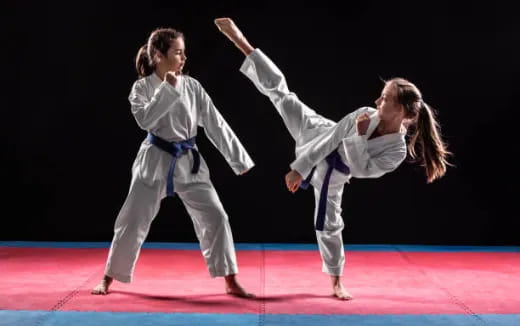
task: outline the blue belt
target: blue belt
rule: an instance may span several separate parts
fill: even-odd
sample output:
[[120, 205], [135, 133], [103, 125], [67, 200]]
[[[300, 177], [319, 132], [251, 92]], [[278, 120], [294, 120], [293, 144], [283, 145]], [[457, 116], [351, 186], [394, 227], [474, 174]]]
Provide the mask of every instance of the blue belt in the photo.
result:
[[[328, 188], [333, 168], [344, 174], [348, 174], [350, 171], [349, 167], [343, 163], [339, 154], [337, 150], [335, 150], [325, 158], [329, 166], [328, 167], [323, 182], [321, 189], [316, 222], [315, 229], [319, 231], [323, 231], [326, 213], [326, 204], [328, 193]], [[299, 186], [303, 189], [307, 189], [310, 183], [312, 177], [315, 171], [316, 167], [313, 167], [309, 175]]]
[[195, 137], [184, 141], [178, 142], [169, 142], [162, 139], [156, 136], [149, 132], [146, 139], [152, 144], [158, 147], [162, 150], [171, 154], [173, 158], [169, 168], [167, 184], [167, 196], [175, 197], [173, 179], [175, 166], [177, 161], [177, 158], [184, 154], [186, 154], [188, 150], [191, 150], [194, 160], [192, 169], [191, 174], [197, 174], [200, 166], [200, 157], [199, 153], [194, 146], [195, 146]]

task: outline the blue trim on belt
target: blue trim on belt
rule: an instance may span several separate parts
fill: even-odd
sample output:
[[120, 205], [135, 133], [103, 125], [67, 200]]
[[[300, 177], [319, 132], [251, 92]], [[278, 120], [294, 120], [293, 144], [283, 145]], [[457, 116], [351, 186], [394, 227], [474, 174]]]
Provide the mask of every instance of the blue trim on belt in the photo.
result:
[[[316, 222], [315, 229], [319, 231], [323, 231], [325, 221], [326, 213], [326, 204], [328, 193], [328, 188], [332, 171], [335, 169], [344, 174], [349, 174], [350, 170], [348, 166], [343, 163], [339, 154], [337, 150], [335, 150], [327, 156], [326, 159], [328, 166], [323, 182], [321, 189], [320, 194], [317, 217]], [[308, 176], [299, 186], [303, 189], [307, 189], [309, 185], [316, 168], [317, 167], [313, 167], [313, 168]]]
[[171, 154], [173, 158], [169, 168], [167, 184], [167, 196], [175, 197], [173, 178], [174, 176], [174, 171], [178, 156], [179, 157], [187, 153], [188, 150], [191, 150], [194, 160], [192, 169], [191, 174], [197, 174], [200, 166], [200, 157], [199, 153], [195, 147], [195, 137], [184, 141], [178, 142], [169, 142], [164, 140], [159, 137], [152, 134], [153, 133], [148, 133], [147, 138], [148, 141], [162, 150]]

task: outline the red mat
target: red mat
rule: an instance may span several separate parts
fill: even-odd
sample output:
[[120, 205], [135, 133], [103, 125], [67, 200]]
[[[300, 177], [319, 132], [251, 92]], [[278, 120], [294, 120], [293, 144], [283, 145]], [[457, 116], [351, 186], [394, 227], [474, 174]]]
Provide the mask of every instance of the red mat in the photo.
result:
[[200, 252], [195, 250], [143, 249], [135, 271], [134, 283], [128, 284], [114, 282], [108, 296], [92, 296], [89, 292], [101, 278], [108, 249], [38, 248], [20, 248], [0, 247], [0, 310], [53, 310], [143, 312], [196, 312], [294, 314], [447, 314], [490, 313], [503, 314], [520, 312], [520, 253], [438, 252], [405, 252], [389, 251], [373, 252], [361, 251], [347, 252], [347, 262], [345, 270], [345, 285], [354, 297], [354, 301], [342, 302], [331, 297], [329, 276], [321, 272], [321, 262], [317, 251], [238, 251], [239, 280], [244, 287], [258, 296], [254, 301], [224, 295], [224, 279], [209, 276]]

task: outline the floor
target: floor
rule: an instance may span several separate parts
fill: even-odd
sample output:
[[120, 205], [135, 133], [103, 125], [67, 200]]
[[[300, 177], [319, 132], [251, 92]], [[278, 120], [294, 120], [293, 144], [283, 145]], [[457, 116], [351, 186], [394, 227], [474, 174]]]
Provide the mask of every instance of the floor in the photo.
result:
[[109, 243], [32, 242], [0, 241], [0, 326], [95, 325], [141, 325], [325, 325], [520, 325], [520, 247], [485, 247], [389, 245], [345, 245], [347, 263], [343, 283], [354, 297], [353, 301], [339, 301], [332, 296], [329, 277], [321, 271], [321, 260], [315, 244], [236, 244], [239, 269], [238, 279], [243, 286], [257, 296], [253, 299], [236, 298], [225, 294], [223, 278], [210, 278], [197, 243], [145, 243], [135, 270], [133, 282], [128, 284], [114, 282], [107, 296], [92, 296], [89, 291], [101, 280]]

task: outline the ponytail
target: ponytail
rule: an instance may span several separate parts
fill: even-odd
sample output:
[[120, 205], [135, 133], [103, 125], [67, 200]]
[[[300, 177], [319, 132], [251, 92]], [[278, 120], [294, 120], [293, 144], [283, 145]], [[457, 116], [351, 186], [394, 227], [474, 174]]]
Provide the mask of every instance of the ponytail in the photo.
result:
[[410, 137], [410, 141], [408, 146], [408, 150], [412, 158], [417, 159], [421, 162], [425, 169], [428, 184], [446, 174], [447, 165], [451, 165], [447, 160], [447, 156], [451, 155], [441, 137], [440, 127], [436, 119], [434, 111], [424, 101], [420, 100], [418, 113], [415, 128]]
[[148, 54], [148, 45], [146, 44], [142, 46], [141, 47], [137, 54], [135, 63], [137, 72], [139, 78], [143, 78], [153, 73], [155, 68], [152, 64], [151, 66], [151, 61]]

